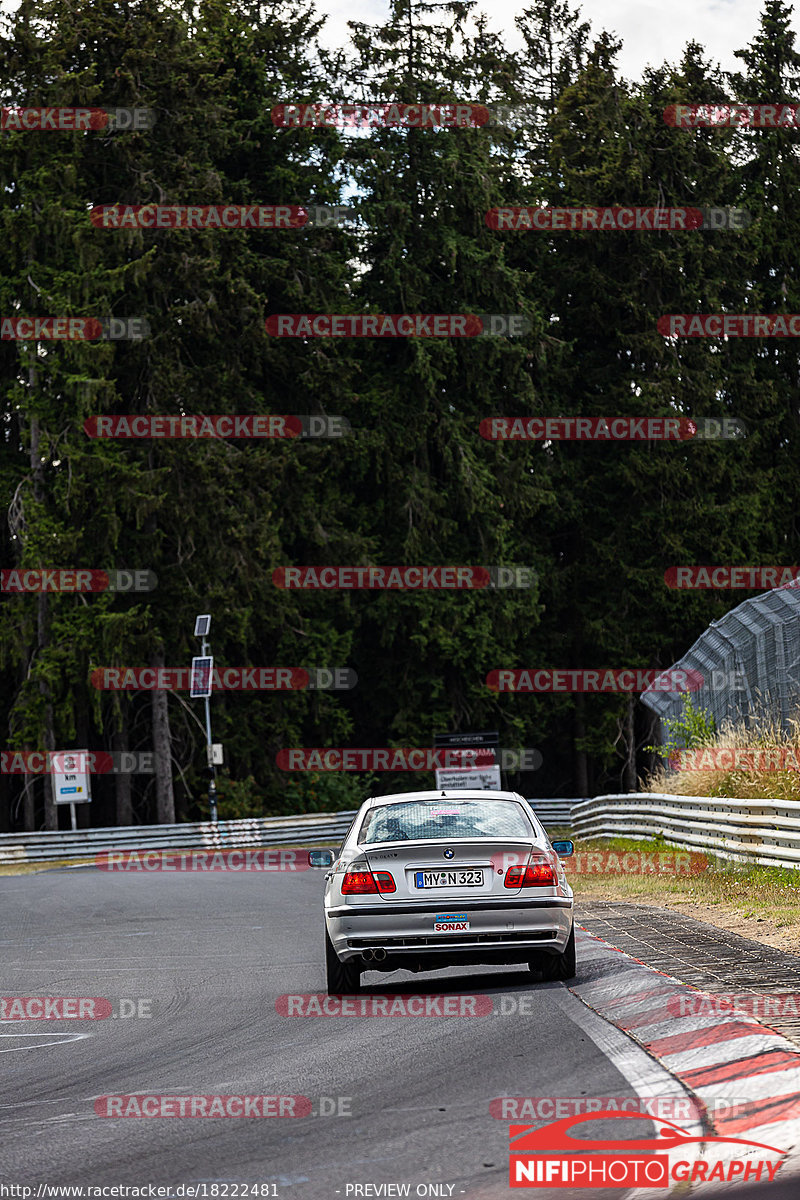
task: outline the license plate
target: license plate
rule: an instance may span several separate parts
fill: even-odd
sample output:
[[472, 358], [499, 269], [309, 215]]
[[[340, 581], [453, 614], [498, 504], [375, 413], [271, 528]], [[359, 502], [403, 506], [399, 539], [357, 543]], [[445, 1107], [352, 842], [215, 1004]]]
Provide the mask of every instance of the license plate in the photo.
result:
[[464, 886], [469, 887], [481, 886], [483, 882], [483, 871], [479, 869], [475, 870], [460, 870], [434, 871], [415, 871], [415, 885], [417, 889]]

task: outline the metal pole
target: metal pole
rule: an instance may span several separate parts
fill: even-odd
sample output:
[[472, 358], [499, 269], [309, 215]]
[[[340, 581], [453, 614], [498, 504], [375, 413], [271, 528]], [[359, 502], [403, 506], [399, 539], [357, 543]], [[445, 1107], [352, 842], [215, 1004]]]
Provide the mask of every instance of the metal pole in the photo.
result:
[[215, 767], [212, 760], [212, 740], [210, 718], [210, 705], [209, 698], [205, 697], [206, 730], [207, 738], [207, 759], [210, 772], [209, 785], [209, 803], [212, 823], [216, 824], [218, 820], [216, 798]]
[[[217, 825], [218, 819], [216, 793], [215, 768], [212, 759], [212, 740], [209, 697], [205, 696], [205, 705], [207, 748], [207, 762], [210, 773], [208, 795], [211, 822]], [[207, 655], [209, 651], [208, 643], [203, 638], [201, 655]]]
[[71, 830], [77, 830], [76, 809], [75, 804], [71, 802], [70, 804], [71, 824]]

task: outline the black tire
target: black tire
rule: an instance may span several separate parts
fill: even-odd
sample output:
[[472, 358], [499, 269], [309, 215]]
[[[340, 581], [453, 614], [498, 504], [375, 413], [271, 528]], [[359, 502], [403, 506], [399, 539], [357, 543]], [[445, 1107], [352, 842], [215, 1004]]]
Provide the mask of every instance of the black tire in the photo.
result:
[[544, 981], [567, 981], [573, 979], [576, 974], [576, 954], [574, 924], [573, 925], [565, 949], [562, 954], [554, 955], [542, 954], [541, 958], [530, 961], [530, 969], [541, 974]]
[[326, 932], [325, 937], [327, 995], [342, 995], [359, 993], [361, 989], [361, 969], [352, 963], [344, 963], [340, 961]]

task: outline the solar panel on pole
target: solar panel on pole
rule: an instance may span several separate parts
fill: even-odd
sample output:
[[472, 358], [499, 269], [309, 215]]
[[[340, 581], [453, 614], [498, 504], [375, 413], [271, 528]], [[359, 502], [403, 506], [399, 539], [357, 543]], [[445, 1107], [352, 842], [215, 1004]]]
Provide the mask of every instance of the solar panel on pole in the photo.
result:
[[213, 656], [198, 656], [192, 658], [190, 698], [203, 698], [210, 697], [212, 689], [213, 663]]

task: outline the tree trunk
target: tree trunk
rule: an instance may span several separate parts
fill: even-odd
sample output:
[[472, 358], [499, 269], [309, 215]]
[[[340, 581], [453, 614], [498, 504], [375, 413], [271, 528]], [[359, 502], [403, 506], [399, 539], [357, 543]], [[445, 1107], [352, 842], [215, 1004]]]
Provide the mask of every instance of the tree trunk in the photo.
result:
[[[44, 502], [44, 488], [40, 449], [40, 439], [39, 422], [37, 416], [31, 416], [30, 465], [32, 477], [34, 498], [38, 504]], [[37, 657], [41, 657], [48, 644], [48, 598], [46, 592], [41, 592], [37, 599]], [[40, 692], [45, 699], [44, 722], [42, 733], [45, 752], [52, 752], [55, 748], [55, 741], [53, 712], [47, 684], [43, 679], [39, 685]], [[46, 830], [58, 830], [58, 815], [54, 800], [52, 775], [48, 771], [44, 776], [44, 826]], [[29, 386], [32, 390], [35, 385], [35, 371], [31, 366], [29, 376]]]
[[12, 777], [5, 774], [0, 774], [0, 833], [10, 832], [11, 828], [11, 807], [12, 785]]
[[[58, 812], [55, 803], [52, 772], [47, 771], [44, 775], [44, 826], [46, 830], [58, 830]], [[45, 698], [43, 737], [45, 751], [51, 753], [55, 750], [55, 740], [53, 710], [49, 697], [49, 688], [45, 681], [40, 681], [39, 688], [41, 693]], [[39, 655], [47, 647], [48, 641], [47, 631], [48, 601], [47, 593], [41, 592], [37, 599], [37, 645]]]
[[[574, 754], [574, 783], [576, 798], [588, 798], [589, 793], [587, 756], [585, 750], [576, 748]], [[585, 737], [585, 700], [583, 694], [577, 692], [575, 699], [574, 734], [576, 740]]]
[[[116, 802], [116, 826], [129, 826], [133, 823], [132, 804], [132, 785], [131, 774], [126, 771], [115, 775]], [[126, 754], [129, 749], [129, 734], [127, 700], [123, 698], [121, 704], [121, 728], [113, 733], [111, 741], [112, 751], [116, 754]]]
[[[152, 716], [156, 785], [157, 809], [157, 820], [159, 824], [175, 824], [175, 809], [171, 762], [171, 739], [169, 721], [167, 692], [157, 689], [152, 692]], [[163, 644], [150, 656], [150, 666], [159, 670], [165, 665]]]
[[637, 790], [636, 759], [635, 723], [634, 717], [635, 697], [631, 694], [628, 698], [628, 705], [625, 720], [625, 735], [626, 759], [623, 778], [625, 791], [632, 792]]

